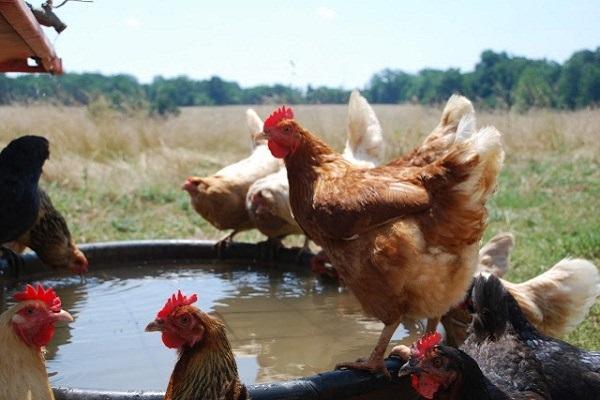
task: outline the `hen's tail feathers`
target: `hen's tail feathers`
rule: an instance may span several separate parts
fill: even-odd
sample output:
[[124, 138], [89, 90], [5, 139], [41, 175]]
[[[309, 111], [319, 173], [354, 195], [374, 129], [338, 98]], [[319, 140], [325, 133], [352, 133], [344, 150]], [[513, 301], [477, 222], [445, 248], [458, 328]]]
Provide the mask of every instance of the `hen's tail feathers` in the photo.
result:
[[586, 316], [600, 294], [600, 274], [596, 266], [589, 261], [582, 259], [563, 259], [548, 271], [528, 281], [518, 284], [503, 282], [505, 286], [517, 300], [526, 317], [544, 334], [555, 337], [560, 337], [577, 327]]
[[495, 275], [498, 277], [503, 277], [509, 269], [510, 258], [510, 254], [515, 243], [514, 237], [511, 233], [505, 232], [496, 235], [487, 242], [479, 251], [479, 271], [486, 271]]
[[426, 144], [443, 136], [456, 132], [459, 123], [463, 117], [469, 114], [474, 114], [475, 112], [473, 105], [466, 97], [454, 94], [449, 99], [444, 107], [440, 121], [438, 125], [427, 137], [424, 142]]
[[379, 121], [374, 111], [365, 98], [355, 89], [350, 96], [348, 113], [347, 130], [347, 139], [343, 154], [346, 159], [356, 164], [364, 164], [365, 166], [372, 167], [381, 163], [384, 155], [384, 147], [383, 132]]
[[465, 146], [458, 153], [450, 152], [449, 157], [457, 157], [456, 161], [462, 164], [474, 163], [466, 179], [455, 188], [468, 196], [465, 206], [471, 209], [485, 203], [490, 194], [495, 190], [497, 177], [503, 164], [504, 152], [500, 132], [495, 128], [490, 126], [475, 132], [474, 114], [466, 114], [461, 120], [456, 133], [456, 146]]
[[473, 113], [469, 113], [464, 115], [460, 120], [457, 126], [456, 131], [455, 142], [459, 143], [464, 142], [476, 134], [477, 130], [476, 125], [476, 119], [474, 111]]
[[249, 131], [252, 143], [252, 148], [254, 148], [258, 145], [264, 143], [265, 141], [264, 139], [258, 140], [254, 138], [254, 134], [261, 132], [263, 129], [263, 122], [256, 112], [252, 109], [246, 109], [246, 119], [248, 130]]

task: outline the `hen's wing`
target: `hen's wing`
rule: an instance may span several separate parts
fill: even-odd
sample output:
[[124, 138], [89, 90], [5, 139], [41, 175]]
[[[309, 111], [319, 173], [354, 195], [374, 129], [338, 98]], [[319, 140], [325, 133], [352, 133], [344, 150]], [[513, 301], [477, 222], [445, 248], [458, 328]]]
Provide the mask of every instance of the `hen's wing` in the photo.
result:
[[313, 212], [310, 218], [317, 220], [322, 228], [329, 227], [325, 232], [331, 239], [351, 239], [359, 235], [391, 220], [427, 209], [430, 205], [430, 196], [426, 189], [415, 179], [411, 179], [399, 173], [393, 173], [391, 168], [384, 167], [367, 170], [351, 170], [342, 177], [321, 180], [317, 186], [313, 199]]
[[16, 239], [32, 227], [36, 220], [39, 207], [39, 198], [37, 182], [31, 182], [13, 174], [0, 171], [0, 244], [2, 244]]

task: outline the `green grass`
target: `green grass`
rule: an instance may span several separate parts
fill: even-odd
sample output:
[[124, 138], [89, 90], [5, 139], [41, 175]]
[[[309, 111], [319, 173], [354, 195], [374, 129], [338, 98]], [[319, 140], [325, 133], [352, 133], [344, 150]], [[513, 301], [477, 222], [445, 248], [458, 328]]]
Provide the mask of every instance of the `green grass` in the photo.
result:
[[[188, 195], [178, 188], [188, 175], [210, 175], [221, 167], [248, 154], [249, 148], [242, 107], [199, 108], [184, 110], [178, 118], [155, 121], [140, 117], [126, 117], [111, 115], [92, 118], [81, 109], [0, 107], [0, 139], [3, 143], [18, 134], [40, 131], [52, 142], [51, 157], [45, 168], [43, 183], [56, 205], [65, 215], [78, 243], [115, 240], [184, 238], [217, 239], [223, 235], [199, 217], [190, 206]], [[600, 110], [563, 113], [542, 110], [523, 115], [497, 112], [478, 115], [483, 124], [493, 124], [503, 131], [507, 155], [497, 191], [489, 203], [489, 225], [484, 241], [500, 231], [511, 231], [516, 238], [508, 280], [518, 282], [528, 279], [546, 270], [564, 257], [583, 257], [600, 266], [600, 144], [597, 129], [600, 124]], [[390, 158], [416, 145], [436, 125], [440, 110], [414, 106], [377, 106], [376, 110], [386, 133]], [[339, 148], [343, 142], [346, 108], [339, 106], [306, 106], [297, 108], [298, 119]], [[598, 302], [584, 323], [566, 338], [574, 344], [592, 349], [600, 349], [600, 306]], [[239, 235], [236, 240], [251, 241], [264, 240], [259, 233], [252, 231]], [[272, 107], [259, 107], [260, 115], [266, 115]]]
[[[580, 257], [592, 260], [596, 265], [600, 265], [600, 160], [591, 156], [574, 158], [564, 155], [547, 154], [542, 156], [534, 155], [508, 158], [500, 180], [498, 191], [490, 203], [490, 218], [489, 227], [485, 235], [486, 239], [501, 231], [510, 231], [516, 236], [516, 245], [511, 259], [512, 263], [508, 276], [509, 280], [519, 282], [530, 278], [544, 271], [561, 259], [567, 257]], [[587, 319], [573, 332], [568, 335], [566, 339], [574, 344], [591, 349], [600, 349], [600, 304], [596, 303]]]

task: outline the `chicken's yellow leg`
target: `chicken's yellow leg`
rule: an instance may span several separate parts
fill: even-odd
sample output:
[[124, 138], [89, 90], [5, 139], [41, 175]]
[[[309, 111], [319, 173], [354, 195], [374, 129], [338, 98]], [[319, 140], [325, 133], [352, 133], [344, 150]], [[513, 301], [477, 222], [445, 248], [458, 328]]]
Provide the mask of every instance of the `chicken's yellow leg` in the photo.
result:
[[379, 339], [376, 346], [367, 360], [359, 360], [355, 362], [340, 363], [336, 365], [336, 369], [344, 368], [366, 370], [373, 373], [382, 373], [389, 377], [389, 373], [386, 368], [384, 360], [385, 352], [394, 332], [400, 324], [400, 320], [390, 324], [386, 324], [380, 335]]

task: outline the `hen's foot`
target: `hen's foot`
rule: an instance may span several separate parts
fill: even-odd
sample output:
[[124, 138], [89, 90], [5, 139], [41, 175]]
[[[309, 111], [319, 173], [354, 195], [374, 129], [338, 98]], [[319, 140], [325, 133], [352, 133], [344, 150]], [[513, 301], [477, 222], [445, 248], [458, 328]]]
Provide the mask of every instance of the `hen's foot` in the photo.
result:
[[373, 374], [381, 374], [385, 375], [390, 380], [390, 374], [386, 367], [385, 363], [383, 359], [377, 360], [371, 360], [360, 359], [354, 362], [348, 362], [340, 363], [335, 366], [335, 369], [351, 369], [367, 371]]

